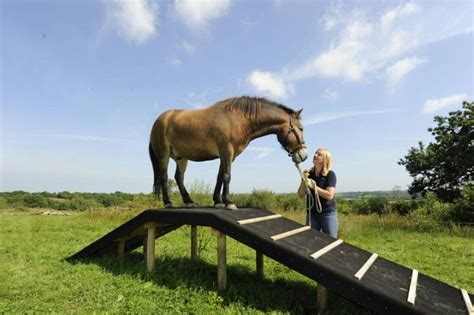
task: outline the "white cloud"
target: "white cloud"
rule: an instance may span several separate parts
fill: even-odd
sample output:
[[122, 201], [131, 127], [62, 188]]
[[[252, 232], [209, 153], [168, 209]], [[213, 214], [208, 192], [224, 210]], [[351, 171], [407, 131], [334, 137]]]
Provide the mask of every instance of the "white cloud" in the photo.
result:
[[137, 43], [142, 43], [149, 39], [156, 34], [157, 30], [156, 26], [157, 20], [156, 14], [158, 10], [158, 4], [150, 0], [137, 0], [133, 1], [118, 1], [109, 3], [110, 12], [109, 12], [112, 25], [117, 28], [117, 31], [128, 40]]
[[253, 27], [259, 23], [255, 20], [252, 20], [248, 18], [244, 18], [246, 19], [241, 19], [240, 21], [241, 25], [249, 29]]
[[183, 41], [181, 45], [181, 46], [187, 53], [191, 54], [195, 52], [195, 47], [191, 44], [186, 41]]
[[321, 19], [321, 22], [323, 25], [324, 30], [327, 31], [331, 30], [340, 22], [339, 20], [341, 16], [341, 12], [342, 6], [340, 2], [332, 2]]
[[180, 59], [176, 57], [169, 57], [168, 59], [167, 57], [167, 62], [172, 65], [178, 66], [182, 63]]
[[415, 57], [407, 58], [402, 60], [398, 61], [394, 64], [388, 67], [385, 72], [386, 78], [386, 83], [389, 88], [394, 89], [405, 75], [406, 75], [413, 70], [419, 65], [426, 62], [426, 60]]
[[219, 18], [226, 15], [228, 12], [231, 4], [230, 0], [198, 0], [200, 1], [192, 0], [175, 0], [175, 10], [178, 16], [186, 26], [192, 30], [202, 31], [207, 29], [211, 20]]
[[273, 148], [267, 147], [248, 147], [247, 150], [248, 150], [255, 153], [257, 155], [257, 159], [261, 159], [266, 157], [270, 155], [274, 150]]
[[338, 98], [338, 93], [335, 91], [331, 89], [327, 88], [322, 95], [323, 98], [331, 100], [334, 100]]
[[404, 16], [408, 16], [416, 13], [420, 11], [420, 7], [419, 6], [415, 4], [410, 2], [388, 11], [388, 12], [383, 15], [380, 20], [381, 27], [384, 29], [391, 27], [394, 22], [399, 18], [403, 18]]
[[324, 113], [312, 116], [305, 118], [303, 122], [304, 126], [308, 126], [312, 125], [326, 122], [350, 117], [359, 116], [369, 115], [380, 114], [388, 113], [396, 111], [395, 109], [386, 109], [382, 110], [360, 111], [341, 112]]
[[445, 108], [456, 105], [460, 105], [463, 101], [468, 99], [468, 96], [465, 94], [455, 94], [457, 95], [446, 96], [448, 97], [438, 98], [428, 99], [425, 103], [423, 107], [423, 113], [430, 114]]
[[286, 98], [292, 91], [292, 86], [276, 75], [270, 72], [259, 71], [258, 69], [253, 71], [247, 76], [246, 81], [254, 88], [261, 93], [268, 94], [271, 96], [279, 98]]
[[189, 93], [188, 93], [184, 101], [189, 105], [193, 107], [194, 108], [200, 108], [204, 107], [208, 105], [207, 96], [207, 94], [205, 93], [199, 93], [191, 92]]
[[425, 7], [411, 2], [387, 9], [381, 13], [374, 8], [347, 8], [348, 4], [338, 3], [331, 5], [321, 19], [323, 29], [331, 32], [333, 39], [326, 48], [291, 69], [287, 69], [285, 79], [289, 82], [316, 77], [339, 78], [348, 81], [358, 81], [382, 78], [387, 79], [387, 86], [392, 88], [406, 75], [425, 60], [421, 57], [413, 56], [407, 59], [404, 55], [430, 43], [442, 40], [452, 36], [473, 32], [472, 15], [472, 7], [463, 2], [448, 3], [444, 2], [436, 3]]
[[92, 136], [75, 135], [67, 134], [54, 134], [49, 136], [60, 139], [71, 140], [87, 141], [88, 142], [92, 141], [93, 142], [119, 142], [123, 140], [118, 139], [102, 137]]

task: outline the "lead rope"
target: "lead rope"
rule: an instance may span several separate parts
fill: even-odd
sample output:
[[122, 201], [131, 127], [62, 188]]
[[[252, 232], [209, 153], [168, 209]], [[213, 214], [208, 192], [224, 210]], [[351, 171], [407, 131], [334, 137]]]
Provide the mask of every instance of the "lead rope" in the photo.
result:
[[[311, 226], [311, 210], [314, 204], [314, 199], [308, 186], [307, 185], [302, 173], [299, 163], [295, 163], [295, 165], [303, 182], [305, 186], [306, 193], [308, 197], [307, 209], [308, 213], [308, 225]], [[316, 188], [315, 190], [314, 188], [316, 199], [317, 199], [316, 208], [318, 213], [322, 213], [322, 207], [319, 199], [319, 195]]]

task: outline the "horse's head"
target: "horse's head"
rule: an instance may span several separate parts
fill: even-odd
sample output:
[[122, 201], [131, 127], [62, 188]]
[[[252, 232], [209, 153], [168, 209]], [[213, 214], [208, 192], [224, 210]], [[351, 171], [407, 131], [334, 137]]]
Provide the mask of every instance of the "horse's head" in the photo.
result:
[[289, 115], [287, 123], [284, 124], [277, 136], [280, 143], [292, 158], [293, 162], [298, 163], [302, 162], [307, 159], [308, 155], [303, 136], [303, 126], [301, 122], [300, 117], [302, 109]]

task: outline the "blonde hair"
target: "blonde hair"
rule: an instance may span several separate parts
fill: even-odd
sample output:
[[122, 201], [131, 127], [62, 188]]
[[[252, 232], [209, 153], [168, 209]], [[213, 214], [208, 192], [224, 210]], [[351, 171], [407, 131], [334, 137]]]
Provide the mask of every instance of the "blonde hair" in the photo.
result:
[[327, 176], [327, 175], [330, 169], [331, 171], [332, 165], [332, 158], [331, 154], [328, 150], [323, 148], [320, 148], [316, 150], [316, 153], [320, 153], [323, 157], [323, 166], [321, 172], [323, 176]]

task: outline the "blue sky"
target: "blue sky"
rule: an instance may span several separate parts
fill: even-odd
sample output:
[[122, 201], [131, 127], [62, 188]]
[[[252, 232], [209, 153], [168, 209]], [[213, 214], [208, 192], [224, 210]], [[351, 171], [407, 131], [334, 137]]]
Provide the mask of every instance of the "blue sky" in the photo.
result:
[[[462, 100], [473, 100], [473, 1], [467, 1], [233, 1], [229, 0], [133, 1], [26, 1], [1, 0], [1, 62], [0, 66], [1, 102], [1, 175], [0, 191], [24, 190], [28, 191], [151, 192], [152, 171], [147, 152], [150, 128], [160, 113], [173, 108], [192, 109], [210, 105], [219, 100], [240, 95], [264, 96], [295, 109], [304, 108], [305, 139], [311, 154], [320, 146], [332, 151], [338, 181], [336, 191], [390, 190], [395, 186], [405, 189], [411, 180], [404, 168], [396, 163], [419, 141], [433, 141], [426, 129], [434, 125], [433, 117], [461, 108]], [[253, 189], [269, 189], [276, 192], [294, 192], [300, 182], [295, 167], [273, 135], [254, 140], [233, 165], [231, 192], [249, 192]], [[186, 179], [188, 187], [213, 189], [219, 161], [189, 163]], [[174, 163], [170, 163], [169, 175], [174, 174]]]

